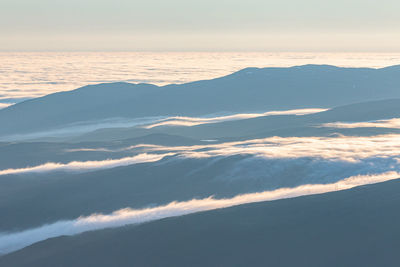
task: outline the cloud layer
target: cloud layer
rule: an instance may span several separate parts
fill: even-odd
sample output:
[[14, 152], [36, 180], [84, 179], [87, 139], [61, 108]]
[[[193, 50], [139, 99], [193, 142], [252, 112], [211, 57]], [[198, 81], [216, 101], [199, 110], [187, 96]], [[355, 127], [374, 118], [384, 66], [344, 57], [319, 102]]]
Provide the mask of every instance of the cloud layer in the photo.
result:
[[[353, 162], [369, 158], [400, 158], [400, 135], [395, 134], [385, 135], [366, 137], [355, 137], [351, 136], [335, 137], [275, 137], [217, 144], [213, 144], [186, 146], [169, 146], [149, 145], [143, 144], [119, 149], [114, 152], [134, 150], [143, 154], [119, 159], [110, 159], [99, 161], [76, 161], [65, 164], [51, 162], [36, 166], [16, 169], [12, 169], [0, 170], [0, 175], [14, 174], [34, 172], [65, 171], [88, 171], [129, 165], [137, 163], [159, 161], [165, 157], [174, 155], [178, 157], [187, 158], [199, 158], [222, 157], [237, 155], [252, 155], [259, 157], [270, 159], [295, 158], [313, 158]], [[105, 148], [91, 148], [90, 151], [103, 151]], [[85, 150], [85, 148], [72, 150], [79, 151]]]
[[8, 107], [14, 104], [15, 103], [0, 103], [0, 109], [3, 109]]
[[[85, 85], [121, 81], [137, 83], [149, 83], [162, 85], [188, 82], [220, 77], [250, 66], [271, 67], [287, 67], [308, 64], [328, 64], [347, 67], [371, 67], [376, 68], [394, 65], [400, 63], [400, 54], [370, 53], [366, 54], [332, 53], [231, 53], [220, 53], [216, 52], [208, 53], [195, 52], [189, 53], [155, 53], [125, 52], [121, 53], [107, 52], [88, 53], [38, 52], [21, 52], [17, 53], [2, 53], [2, 62], [9, 62], [2, 65], [0, 80], [0, 92], [3, 98], [32, 98], [66, 90], [71, 90]], [[8, 39], [4, 37], [2, 45], [5, 41], [11, 42], [14, 49], [17, 42], [23, 45], [30, 45], [16, 40]], [[126, 44], [126, 38], [122, 41]], [[135, 58], [139, 60], [131, 60]]]
[[178, 152], [182, 157], [198, 158], [247, 154], [268, 158], [290, 158], [311, 157], [335, 160], [349, 161], [353, 162], [362, 159], [373, 157], [400, 157], [400, 135], [394, 134], [389, 135], [383, 135], [367, 137], [348, 136], [336, 137], [275, 137], [217, 144], [213, 144], [189, 146], [178, 146], [174, 147], [158, 146], [153, 145], [146, 147], [143, 146], [144, 151], [159, 151]]
[[17, 169], [8, 169], [0, 171], [0, 175], [18, 174], [29, 173], [38, 173], [54, 171], [72, 171], [81, 172], [101, 169], [112, 168], [121, 166], [125, 166], [139, 163], [152, 162], [158, 161], [166, 156], [173, 155], [173, 153], [161, 154], [148, 154], [144, 153], [131, 157], [127, 157], [119, 159], [110, 159], [99, 161], [74, 161], [66, 164], [58, 163], [52, 163], [52, 162], [32, 167], [21, 168]]
[[5, 141], [13, 141], [34, 139], [46, 137], [60, 137], [77, 136], [81, 134], [101, 129], [108, 128], [117, 128], [132, 127], [152, 123], [158, 121], [164, 117], [145, 117], [143, 118], [111, 118], [102, 120], [94, 121], [84, 121], [64, 126], [60, 128], [50, 130], [28, 133], [8, 135], [9, 136], [1, 136], [0, 140]]
[[391, 118], [393, 119], [384, 120], [380, 120], [368, 122], [338, 122], [322, 124], [321, 126], [323, 127], [340, 128], [389, 128], [400, 129], [400, 118]]
[[8, 253], [22, 248], [29, 245], [46, 239], [63, 235], [73, 235], [88, 231], [121, 226], [131, 224], [137, 224], [168, 217], [179, 216], [196, 212], [229, 207], [242, 204], [274, 200], [335, 191], [349, 189], [357, 186], [382, 182], [399, 178], [400, 173], [396, 172], [387, 172], [378, 174], [358, 176], [353, 176], [335, 183], [327, 184], [311, 184], [303, 185], [293, 188], [283, 188], [272, 191], [266, 191], [258, 193], [252, 193], [240, 195], [227, 199], [215, 199], [211, 197], [203, 199], [195, 199], [183, 202], [172, 202], [166, 205], [157, 207], [135, 210], [127, 208], [119, 210], [107, 215], [101, 214], [96, 214], [86, 217], [80, 217], [74, 220], [68, 221], [61, 221], [25, 231], [12, 233], [4, 233], [0, 235], [0, 254]]
[[[77, 136], [81, 134], [101, 129], [110, 128], [119, 128], [138, 127], [148, 129], [160, 126], [192, 126], [202, 124], [210, 123], [259, 117], [263, 116], [280, 115], [303, 115], [325, 111], [328, 109], [324, 109], [301, 109], [278, 111], [271, 111], [263, 113], [240, 114], [236, 114], [224, 116], [210, 117], [170, 117], [160, 116], [137, 118], [111, 118], [95, 121], [84, 121], [64, 126], [60, 128], [44, 131], [12, 135], [0, 137], [0, 140], [6, 141], [25, 140], [47, 137], [60, 137]], [[0, 103], [0, 109], [8, 106], [9, 105]]]
[[265, 116], [282, 115], [304, 115], [309, 114], [326, 111], [328, 109], [319, 109], [313, 108], [315, 109], [301, 109], [278, 111], [273, 111], [262, 113], [248, 113], [229, 115], [225, 116], [209, 117], [181, 117], [179, 116], [166, 118], [152, 124], [144, 126], [143, 128], [150, 129], [155, 127], [164, 126], [193, 126], [202, 124], [213, 123], [219, 123], [217, 122], [236, 120], [253, 118]]

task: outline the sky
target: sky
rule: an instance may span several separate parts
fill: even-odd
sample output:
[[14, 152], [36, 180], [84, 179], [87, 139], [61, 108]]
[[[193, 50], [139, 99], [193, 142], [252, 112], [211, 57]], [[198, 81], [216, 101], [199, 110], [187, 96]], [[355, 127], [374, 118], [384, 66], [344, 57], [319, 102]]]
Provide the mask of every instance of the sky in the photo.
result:
[[311, 0], [184, 0], [47, 0], [0, 0], [0, 51], [256, 51], [291, 52], [400, 52], [400, 17], [397, 13], [400, 9], [400, 0], [337, 0], [333, 1]]

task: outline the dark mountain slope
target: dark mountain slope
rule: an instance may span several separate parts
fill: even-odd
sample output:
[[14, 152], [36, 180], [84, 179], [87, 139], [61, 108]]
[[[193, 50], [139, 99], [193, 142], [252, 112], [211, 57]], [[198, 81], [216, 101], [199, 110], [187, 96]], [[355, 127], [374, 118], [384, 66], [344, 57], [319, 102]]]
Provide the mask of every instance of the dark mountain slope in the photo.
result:
[[77, 236], [53, 238], [36, 244], [0, 258], [0, 266], [161, 266], [344, 266], [398, 266], [400, 259], [399, 251], [400, 247], [400, 214], [395, 212], [400, 204], [400, 180], [361, 187], [350, 190], [283, 200], [245, 205], [161, 220], [137, 226], [129, 226], [85, 233]]

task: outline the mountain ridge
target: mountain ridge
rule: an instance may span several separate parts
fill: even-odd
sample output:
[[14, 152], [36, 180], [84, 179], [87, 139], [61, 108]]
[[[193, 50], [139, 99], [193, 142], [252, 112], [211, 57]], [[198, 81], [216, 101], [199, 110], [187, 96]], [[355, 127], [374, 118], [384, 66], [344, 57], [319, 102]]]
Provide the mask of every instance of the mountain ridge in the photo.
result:
[[396, 66], [384, 69], [348, 68], [320, 65], [304, 65], [304, 66], [285, 68], [265, 68], [261, 69], [247, 68], [226, 76], [210, 80], [199, 81], [183, 84], [174, 84], [161, 87], [147, 84], [113, 83], [87, 86], [70, 91], [57, 93], [20, 103], [0, 111], [0, 123], [4, 126], [0, 131], [0, 136], [23, 133], [30, 131], [46, 130], [68, 124], [92, 120], [98, 120], [116, 117], [137, 118], [153, 116], [198, 116], [222, 112], [228, 112], [239, 113], [280, 109], [317, 108], [330, 108], [336, 106], [379, 99], [400, 98], [400, 68]]

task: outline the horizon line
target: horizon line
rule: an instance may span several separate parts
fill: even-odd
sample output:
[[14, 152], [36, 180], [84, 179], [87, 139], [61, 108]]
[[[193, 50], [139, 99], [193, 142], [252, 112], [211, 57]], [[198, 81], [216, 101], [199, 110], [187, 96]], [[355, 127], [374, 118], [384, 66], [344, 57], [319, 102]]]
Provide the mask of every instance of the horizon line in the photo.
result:
[[0, 53], [35, 53], [39, 52], [42, 53], [73, 52], [96, 53], [259, 53], [282, 54], [287, 54], [291, 53], [296, 54], [306, 54], [304, 53], [313, 54], [400, 54], [400, 50], [398, 51], [344, 51], [346, 50], [340, 51], [286, 51], [256, 50], [142, 50], [138, 49], [134, 50], [118, 50], [120, 49], [112, 50], [97, 50], [76, 49], [67, 50], [69, 49], [62, 50], [54, 49], [46, 49], [20, 50], [16, 50], [0, 49]]

